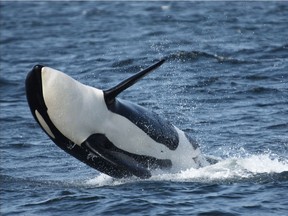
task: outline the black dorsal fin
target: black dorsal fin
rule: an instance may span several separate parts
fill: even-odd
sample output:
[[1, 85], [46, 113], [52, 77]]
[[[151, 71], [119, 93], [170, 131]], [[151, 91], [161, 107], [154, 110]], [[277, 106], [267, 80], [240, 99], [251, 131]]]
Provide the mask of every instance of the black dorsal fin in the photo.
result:
[[139, 72], [134, 75], [123, 81], [117, 85], [107, 90], [104, 90], [104, 96], [106, 104], [111, 104], [115, 99], [117, 95], [134, 84], [143, 77], [145, 76], [160, 66], [164, 63], [165, 59], [163, 59], [161, 60], [147, 68]]

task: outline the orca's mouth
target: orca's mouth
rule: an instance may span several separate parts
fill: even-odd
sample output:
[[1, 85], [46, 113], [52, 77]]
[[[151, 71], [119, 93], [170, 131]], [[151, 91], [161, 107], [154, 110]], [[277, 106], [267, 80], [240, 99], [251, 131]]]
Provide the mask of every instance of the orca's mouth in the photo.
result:
[[33, 68], [28, 74], [26, 78], [26, 95], [28, 102], [29, 106], [34, 117], [36, 109], [39, 113], [43, 114], [48, 111], [44, 101], [42, 90], [42, 80], [41, 73], [43, 66], [41, 65], [37, 65], [33, 67]]
[[39, 65], [35, 65], [31, 71], [28, 74], [26, 78], [26, 84], [25, 82], [26, 90], [26, 95], [29, 106], [32, 114], [35, 119], [42, 128], [47, 134], [50, 138], [55, 139], [55, 133], [59, 135], [59, 132], [51, 121], [47, 112], [47, 107], [43, 96], [42, 79], [42, 68], [45, 66]]

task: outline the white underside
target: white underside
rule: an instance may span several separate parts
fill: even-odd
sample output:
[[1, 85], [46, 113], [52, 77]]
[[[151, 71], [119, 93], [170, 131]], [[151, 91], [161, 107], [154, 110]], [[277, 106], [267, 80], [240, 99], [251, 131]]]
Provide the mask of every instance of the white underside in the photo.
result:
[[152, 139], [143, 131], [125, 117], [114, 113], [108, 110], [103, 97], [103, 91], [82, 84], [63, 73], [47, 67], [42, 68], [42, 78], [43, 96], [48, 110], [48, 114], [55, 127], [66, 137], [78, 145], [79, 145], [91, 135], [95, 133], [99, 133], [103, 134], [117, 147], [131, 153], [150, 156], [160, 159], [171, 159], [175, 171], [182, 169], [187, 169], [192, 167], [197, 168], [199, 162], [195, 163], [195, 158], [202, 163], [206, 161], [201, 154], [199, 149], [194, 150], [184, 134], [184, 132], [175, 127], [179, 135], [179, 145], [177, 149], [173, 151], [169, 149], [164, 145], [156, 142]]

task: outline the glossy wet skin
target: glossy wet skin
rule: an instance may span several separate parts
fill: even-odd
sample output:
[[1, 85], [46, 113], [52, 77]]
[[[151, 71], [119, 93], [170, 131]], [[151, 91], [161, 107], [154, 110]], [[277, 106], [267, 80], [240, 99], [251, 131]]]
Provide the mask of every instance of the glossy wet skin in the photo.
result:
[[143, 76], [163, 63], [163, 61], [151, 66], [149, 70], [143, 72], [139, 72], [140, 76], [134, 76], [127, 81], [129, 82], [124, 81], [110, 90], [104, 91], [84, 85], [61, 72], [50, 68], [37, 65], [32, 70], [27, 76], [26, 83], [26, 89], [28, 102], [32, 113], [35, 119], [50, 138], [61, 148], [78, 159], [98, 170], [114, 177], [125, 177], [133, 175], [143, 178], [147, 178], [151, 176], [151, 170], [157, 169], [176, 170], [207, 165], [208, 163], [201, 154], [197, 144], [190, 142], [191, 139], [183, 132], [153, 112], [135, 104], [115, 98], [119, 93], [132, 85]]

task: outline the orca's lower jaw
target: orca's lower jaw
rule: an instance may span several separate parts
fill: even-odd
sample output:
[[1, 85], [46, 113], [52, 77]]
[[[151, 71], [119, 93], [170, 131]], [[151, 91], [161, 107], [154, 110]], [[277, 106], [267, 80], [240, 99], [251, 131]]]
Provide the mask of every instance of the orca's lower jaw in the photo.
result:
[[42, 82], [42, 68], [45, 67], [41, 65], [37, 65], [33, 67], [33, 68], [28, 74], [26, 78], [26, 84], [25, 82], [27, 100], [32, 114], [35, 119], [41, 127], [52, 140], [56, 139], [56, 135], [58, 131], [51, 121], [48, 115], [46, 106], [43, 95]]
[[43, 67], [44, 66], [38, 65], [37, 65], [33, 67], [33, 68], [27, 75], [25, 84], [26, 90], [26, 95], [29, 106], [33, 114], [35, 110], [41, 108], [45, 110], [47, 110], [46, 105], [45, 105], [42, 93], [42, 84], [41, 71]]

